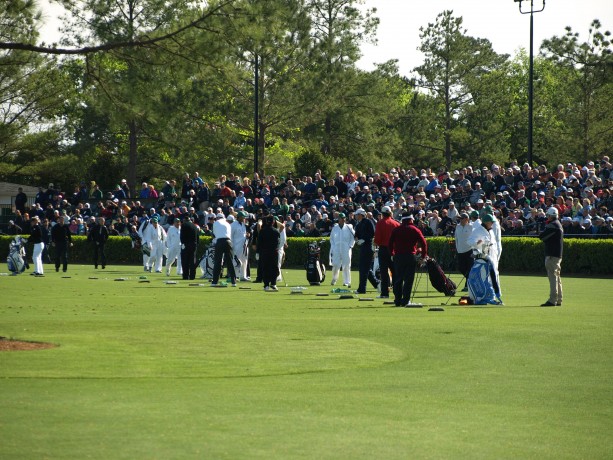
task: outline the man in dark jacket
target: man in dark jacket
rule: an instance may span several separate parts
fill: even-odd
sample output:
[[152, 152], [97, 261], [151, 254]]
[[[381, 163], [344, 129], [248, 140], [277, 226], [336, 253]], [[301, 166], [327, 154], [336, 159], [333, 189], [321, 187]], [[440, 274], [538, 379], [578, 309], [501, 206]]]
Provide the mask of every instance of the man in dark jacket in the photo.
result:
[[88, 236], [88, 240], [92, 242], [94, 246], [94, 263], [96, 270], [98, 267], [99, 256], [103, 270], [105, 268], [106, 264], [105, 245], [109, 237], [109, 233], [107, 228], [105, 225], [105, 217], [99, 217], [95, 225], [92, 227]]
[[64, 217], [57, 217], [57, 224], [51, 228], [51, 242], [55, 249], [55, 269], [57, 273], [60, 267], [60, 263], [62, 263], [63, 272], [67, 272], [68, 260], [68, 248], [72, 246], [71, 233], [69, 227], [65, 223]]
[[563, 293], [560, 274], [563, 248], [563, 240], [564, 232], [558, 218], [558, 211], [555, 207], [551, 207], [546, 211], [547, 222], [543, 231], [539, 236], [545, 246], [545, 264], [550, 286], [550, 293], [548, 301], [541, 305], [542, 307], [561, 306]]
[[372, 284], [377, 288], [377, 282], [375, 277], [371, 270], [374, 254], [372, 246], [375, 232], [375, 223], [367, 217], [366, 212], [360, 207], [355, 213], [358, 220], [358, 224], [355, 228], [355, 238], [360, 250], [359, 269], [359, 283], [358, 288], [355, 293], [360, 294], [365, 294], [367, 282], [370, 278]]
[[276, 283], [279, 273], [278, 255], [279, 249], [280, 234], [274, 224], [275, 220], [271, 214], [263, 218], [262, 227], [258, 233], [257, 244], [261, 267], [262, 275], [262, 279], [265, 291], [278, 291]]
[[198, 244], [199, 230], [187, 214], [183, 219], [183, 223], [180, 231], [181, 253], [182, 278], [185, 280], [194, 280], [196, 272], [196, 253]]

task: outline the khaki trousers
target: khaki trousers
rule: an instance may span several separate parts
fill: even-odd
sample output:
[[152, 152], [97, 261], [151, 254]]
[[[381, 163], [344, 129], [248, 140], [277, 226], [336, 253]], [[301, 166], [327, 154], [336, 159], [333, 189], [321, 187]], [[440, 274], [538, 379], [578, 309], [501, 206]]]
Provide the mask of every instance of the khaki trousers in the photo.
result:
[[545, 265], [550, 286], [549, 303], [561, 304], [563, 295], [561, 279], [560, 275], [561, 271], [561, 258], [558, 257], [546, 256], [545, 261]]

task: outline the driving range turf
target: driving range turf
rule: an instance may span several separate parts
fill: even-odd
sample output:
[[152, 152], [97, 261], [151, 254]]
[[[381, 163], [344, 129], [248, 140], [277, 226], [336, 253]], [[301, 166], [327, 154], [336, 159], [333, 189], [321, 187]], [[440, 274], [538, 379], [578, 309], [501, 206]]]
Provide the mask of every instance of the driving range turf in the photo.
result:
[[[440, 311], [429, 311], [428, 306], [440, 307], [448, 298], [433, 291], [425, 276], [420, 279], [415, 300], [427, 305], [421, 309], [396, 308], [379, 300], [339, 299], [328, 283], [292, 295], [291, 286], [307, 286], [304, 270], [287, 270], [279, 292], [263, 292], [261, 284], [239, 283], [240, 288], [212, 288], [204, 279], [191, 282], [158, 274], [143, 274], [142, 267], [107, 267], [105, 271], [83, 266], [70, 266], [68, 274], [56, 273], [47, 265], [45, 278], [0, 276], [0, 337], [55, 343], [58, 347], [40, 351], [0, 352], [0, 458], [161, 458], [351, 458], [590, 458], [611, 458], [613, 442], [613, 351], [611, 279], [564, 278], [564, 306], [552, 308], [537, 307], [547, 299], [548, 279], [544, 276], [502, 276], [504, 307], [458, 306], [456, 296]], [[375, 290], [364, 297], [377, 297]]]

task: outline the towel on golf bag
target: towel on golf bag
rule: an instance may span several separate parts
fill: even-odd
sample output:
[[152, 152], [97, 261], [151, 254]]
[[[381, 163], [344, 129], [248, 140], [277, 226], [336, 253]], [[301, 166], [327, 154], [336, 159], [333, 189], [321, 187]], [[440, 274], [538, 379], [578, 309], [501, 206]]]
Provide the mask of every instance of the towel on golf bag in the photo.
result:
[[491, 304], [496, 305], [501, 305], [499, 284], [491, 261], [487, 258], [480, 258], [475, 260], [467, 281], [469, 295], [474, 304], [479, 305]]
[[451, 296], [455, 294], [457, 287], [455, 283], [448, 277], [447, 277], [439, 264], [433, 258], [429, 258], [426, 260], [426, 264], [430, 281], [433, 287], [439, 292], [443, 293], [448, 296]]

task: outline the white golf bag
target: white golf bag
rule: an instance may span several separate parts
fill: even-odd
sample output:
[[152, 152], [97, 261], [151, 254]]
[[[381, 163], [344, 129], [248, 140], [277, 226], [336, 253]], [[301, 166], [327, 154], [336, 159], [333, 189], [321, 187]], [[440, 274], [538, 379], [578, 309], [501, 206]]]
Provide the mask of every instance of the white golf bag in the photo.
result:
[[[213, 279], [213, 275], [215, 256], [215, 245], [211, 244], [206, 250], [199, 262], [199, 266], [201, 270], [202, 274], [201, 278], [206, 279]], [[241, 262], [235, 254], [233, 262], [235, 270], [235, 273], [238, 277], [240, 274]], [[222, 273], [220, 274], [220, 278], [224, 277], [223, 276], [224, 261], [222, 258]]]
[[9, 246], [9, 253], [7, 260], [8, 269], [13, 275], [17, 275], [24, 272], [26, 268], [30, 268], [29, 267], [26, 261], [26, 256], [25, 245], [28, 240], [23, 238], [20, 236], [16, 236]]

